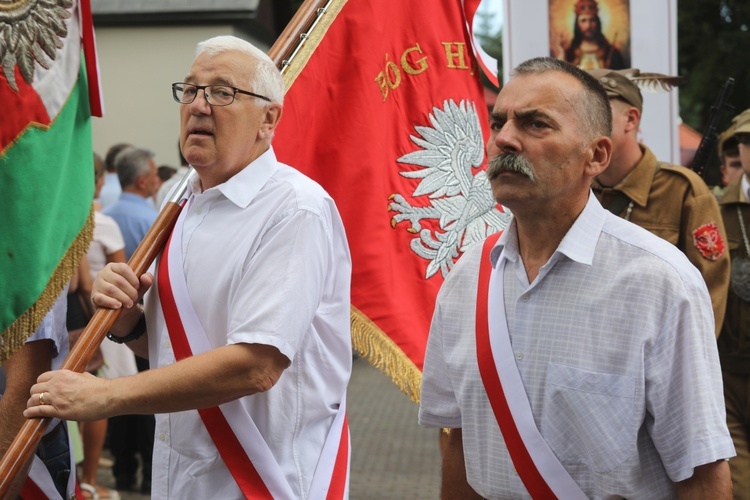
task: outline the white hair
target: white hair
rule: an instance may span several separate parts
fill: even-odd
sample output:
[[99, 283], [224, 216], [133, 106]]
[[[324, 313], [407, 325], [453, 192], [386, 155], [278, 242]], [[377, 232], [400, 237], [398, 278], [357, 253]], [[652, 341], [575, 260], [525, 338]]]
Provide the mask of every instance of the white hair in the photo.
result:
[[[276, 103], [283, 104], [285, 87], [282, 76], [273, 61], [262, 51], [247, 41], [234, 36], [223, 35], [214, 37], [199, 43], [196, 49], [196, 57], [201, 54], [213, 55], [228, 51], [239, 51], [249, 55], [256, 61], [253, 78], [249, 83], [253, 92], [267, 97]], [[263, 106], [266, 102], [256, 98], [257, 104]]]

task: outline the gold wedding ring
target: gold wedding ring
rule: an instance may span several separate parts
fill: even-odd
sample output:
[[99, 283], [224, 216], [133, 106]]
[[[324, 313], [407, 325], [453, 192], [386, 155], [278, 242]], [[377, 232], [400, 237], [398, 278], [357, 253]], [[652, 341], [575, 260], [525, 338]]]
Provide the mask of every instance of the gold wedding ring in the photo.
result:
[[45, 405], [43, 395], [44, 397], [44, 393], [40, 393], [39, 397], [39, 401], [40, 405]]

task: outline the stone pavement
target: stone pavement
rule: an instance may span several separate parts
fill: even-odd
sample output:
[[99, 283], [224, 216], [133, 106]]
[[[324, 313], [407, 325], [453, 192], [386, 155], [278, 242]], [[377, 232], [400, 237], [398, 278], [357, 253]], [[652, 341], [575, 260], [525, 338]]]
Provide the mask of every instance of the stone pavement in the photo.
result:
[[[352, 457], [350, 487], [350, 499], [357, 500], [437, 499], [439, 495], [440, 461], [438, 445], [439, 430], [421, 428], [417, 423], [418, 405], [410, 401], [388, 378], [359, 357], [354, 361], [352, 378], [348, 390], [348, 414], [352, 439]], [[103, 486], [114, 487], [114, 479], [109, 469], [101, 467], [98, 479]], [[127, 492], [121, 492], [123, 500], [146, 500], [150, 496]]]

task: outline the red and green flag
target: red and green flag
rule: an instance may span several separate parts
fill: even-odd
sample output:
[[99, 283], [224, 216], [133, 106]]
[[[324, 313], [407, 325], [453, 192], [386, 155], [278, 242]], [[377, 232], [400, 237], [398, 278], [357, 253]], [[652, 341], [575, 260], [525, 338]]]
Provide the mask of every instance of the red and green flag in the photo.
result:
[[0, 184], [4, 192], [0, 199], [0, 357], [0, 364], [17, 350], [37, 327], [77, 268], [90, 242], [93, 228], [92, 204], [93, 192], [93, 154], [90, 122], [92, 114], [102, 116], [89, 0], [48, 0], [37, 2], [12, 2], [0, 10]]
[[485, 141], [488, 136], [488, 115], [478, 68], [488, 66], [475, 56], [471, 24], [480, 0], [420, 0], [332, 1], [327, 8], [338, 13], [300, 73], [284, 76], [294, 82], [286, 93], [284, 114], [273, 142], [278, 158], [318, 181], [334, 198], [344, 221], [353, 259], [352, 302], [352, 325], [354, 345], [373, 364], [384, 370], [413, 399], [418, 401], [425, 347], [437, 291], [454, 263], [468, 247], [506, 226], [509, 216], [494, 202], [485, 170]]

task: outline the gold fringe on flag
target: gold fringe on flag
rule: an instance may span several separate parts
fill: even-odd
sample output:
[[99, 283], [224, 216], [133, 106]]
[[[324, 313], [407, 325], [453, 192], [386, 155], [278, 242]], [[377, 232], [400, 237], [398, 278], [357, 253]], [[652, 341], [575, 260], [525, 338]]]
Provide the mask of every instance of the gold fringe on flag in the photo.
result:
[[390, 377], [397, 386], [415, 403], [419, 403], [422, 377], [422, 373], [414, 363], [398, 346], [394, 341], [373, 322], [353, 305], [351, 311], [351, 325], [353, 346], [369, 363]]
[[83, 257], [86, 253], [93, 237], [94, 221], [94, 210], [93, 205], [83, 227], [63, 256], [51, 276], [45, 288], [35, 303], [31, 306], [4, 331], [0, 335], [0, 366], [4, 363], [12, 354], [23, 346], [27, 338], [37, 330], [42, 321], [78, 268]]

